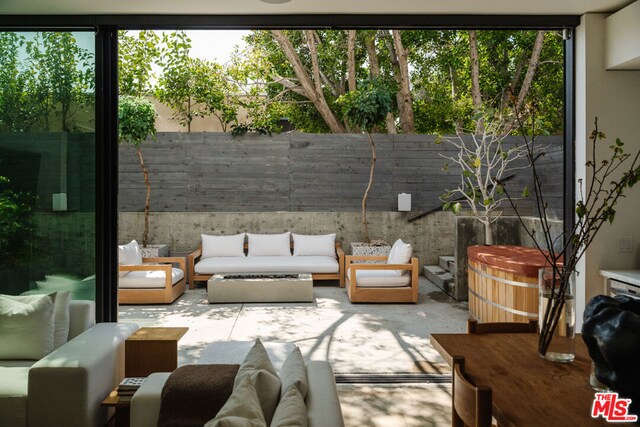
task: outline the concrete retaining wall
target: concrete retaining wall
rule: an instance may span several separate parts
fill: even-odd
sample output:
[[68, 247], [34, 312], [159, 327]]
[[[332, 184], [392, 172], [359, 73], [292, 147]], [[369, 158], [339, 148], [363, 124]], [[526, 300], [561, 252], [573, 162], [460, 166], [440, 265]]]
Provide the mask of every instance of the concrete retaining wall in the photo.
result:
[[[150, 243], [169, 243], [172, 253], [181, 253], [194, 250], [200, 242], [200, 234], [234, 234], [245, 231], [256, 233], [280, 233], [286, 231], [292, 231], [303, 234], [337, 233], [337, 239], [346, 249], [352, 241], [361, 241], [363, 236], [359, 212], [246, 212], [242, 213], [216, 212], [202, 213], [168, 212], [151, 214], [149, 235]], [[368, 217], [371, 239], [383, 239], [391, 243], [400, 238], [413, 245], [415, 254], [420, 260], [421, 264], [437, 262], [438, 255], [453, 253], [455, 222], [455, 216], [447, 212], [438, 212], [409, 223], [406, 213], [394, 212], [371, 212]], [[134, 238], [141, 240], [143, 221], [143, 213], [119, 213], [119, 242], [124, 243]]]

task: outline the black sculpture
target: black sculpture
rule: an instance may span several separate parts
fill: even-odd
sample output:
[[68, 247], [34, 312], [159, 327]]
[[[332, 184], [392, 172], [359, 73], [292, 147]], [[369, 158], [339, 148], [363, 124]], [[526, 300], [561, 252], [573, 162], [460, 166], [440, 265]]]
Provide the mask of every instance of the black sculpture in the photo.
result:
[[640, 415], [640, 299], [624, 296], [611, 297], [603, 295], [598, 295], [590, 300], [585, 309], [582, 336], [591, 357], [595, 364], [595, 372], [597, 379], [608, 386], [622, 397], [633, 399], [628, 411], [632, 414]]

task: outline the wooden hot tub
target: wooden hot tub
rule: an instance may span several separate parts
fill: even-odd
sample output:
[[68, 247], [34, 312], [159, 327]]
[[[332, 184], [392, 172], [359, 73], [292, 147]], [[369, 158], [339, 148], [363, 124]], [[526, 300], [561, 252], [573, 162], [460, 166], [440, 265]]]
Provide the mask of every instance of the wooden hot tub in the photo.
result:
[[468, 268], [469, 308], [470, 314], [480, 322], [526, 322], [530, 319], [538, 319], [538, 270], [546, 265], [545, 257], [535, 248], [515, 246], [485, 245], [477, 245], [468, 247]]

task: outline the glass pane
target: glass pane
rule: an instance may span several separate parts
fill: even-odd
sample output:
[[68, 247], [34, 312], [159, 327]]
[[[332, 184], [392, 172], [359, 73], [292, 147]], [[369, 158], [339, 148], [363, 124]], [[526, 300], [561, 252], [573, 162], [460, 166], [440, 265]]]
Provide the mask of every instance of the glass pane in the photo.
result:
[[93, 32], [0, 32], [0, 293], [8, 294], [41, 293], [71, 289], [73, 299], [95, 299], [95, 45]]

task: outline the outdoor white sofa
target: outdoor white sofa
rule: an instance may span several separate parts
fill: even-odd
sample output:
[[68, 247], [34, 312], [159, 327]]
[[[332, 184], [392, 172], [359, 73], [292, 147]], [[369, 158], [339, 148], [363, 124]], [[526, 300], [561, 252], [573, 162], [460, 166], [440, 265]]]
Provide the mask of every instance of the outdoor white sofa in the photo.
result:
[[[307, 415], [308, 427], [344, 427], [344, 423], [340, 403], [337, 392], [334, 375], [331, 365], [325, 361], [307, 361], [306, 370], [308, 385], [305, 401]], [[170, 373], [155, 373], [150, 375], [132, 397], [130, 422], [131, 427], [157, 427], [160, 410], [162, 390], [164, 385], [169, 377]], [[245, 341], [228, 341], [214, 343], [205, 348], [198, 364], [241, 364], [253, 346], [253, 342]], [[279, 372], [288, 354], [295, 348], [294, 344], [288, 343], [273, 343], [265, 342], [264, 344], [274, 368]]]
[[[347, 294], [351, 302], [378, 303], [418, 303], [419, 265], [418, 259], [412, 256], [412, 247], [398, 239], [394, 244], [388, 256], [346, 256], [345, 262]], [[376, 261], [380, 263], [362, 263], [362, 261]]]
[[92, 427], [104, 426], [107, 421], [107, 409], [101, 407], [101, 402], [119, 382], [124, 375], [124, 342], [139, 327], [135, 324], [103, 323], [94, 325], [95, 305], [93, 301], [71, 301], [69, 308], [69, 328], [68, 341], [39, 360], [0, 360], [0, 426], [23, 427]]
[[118, 298], [120, 304], [170, 304], [183, 294], [186, 288], [186, 263], [184, 257], [163, 257], [143, 258], [141, 250], [137, 242], [134, 240], [128, 244], [119, 246], [119, 265]]
[[228, 236], [216, 236], [202, 235], [202, 241], [196, 250], [189, 255], [190, 288], [193, 289], [195, 281], [208, 281], [214, 274], [233, 273], [310, 273], [313, 280], [336, 280], [344, 288], [344, 253], [339, 243], [335, 242], [335, 234], [313, 236], [292, 234], [293, 242], [288, 232], [280, 234], [254, 234], [246, 233], [247, 237], [245, 243], [245, 233]]

